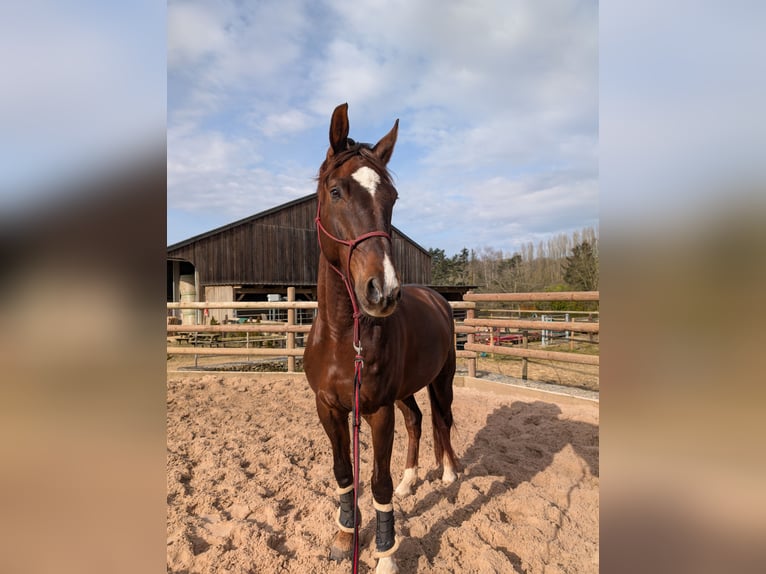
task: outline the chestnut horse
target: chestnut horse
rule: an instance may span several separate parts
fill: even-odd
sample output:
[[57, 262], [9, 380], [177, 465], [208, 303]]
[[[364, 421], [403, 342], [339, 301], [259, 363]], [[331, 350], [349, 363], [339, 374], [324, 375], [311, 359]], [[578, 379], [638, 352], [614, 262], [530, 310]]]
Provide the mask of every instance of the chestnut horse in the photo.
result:
[[[397, 194], [386, 167], [393, 153], [398, 131], [398, 119], [390, 132], [374, 145], [358, 143], [348, 137], [347, 103], [334, 109], [329, 132], [330, 147], [318, 173], [318, 210], [316, 221], [320, 253], [318, 280], [318, 312], [310, 332], [304, 358], [304, 369], [316, 399], [317, 413], [332, 445], [334, 473], [340, 499], [337, 523], [339, 530], [333, 540], [330, 556], [339, 561], [350, 554], [361, 519], [355, 503], [357, 496], [350, 453], [349, 415], [355, 404], [355, 375], [362, 375], [357, 409], [371, 429], [374, 462], [371, 485], [376, 518], [376, 573], [398, 572], [393, 555], [399, 544], [394, 532], [393, 485], [390, 469], [395, 419], [394, 404], [402, 411], [409, 439], [406, 466], [396, 496], [408, 496], [417, 480], [418, 455], [422, 415], [413, 394], [427, 385], [431, 407], [436, 465], [443, 465], [442, 481], [448, 484], [455, 480], [458, 466], [450, 440], [455, 363], [454, 330], [451, 308], [441, 295], [423, 286], [401, 285], [392, 257], [391, 218]], [[357, 560], [355, 543], [354, 566]]]

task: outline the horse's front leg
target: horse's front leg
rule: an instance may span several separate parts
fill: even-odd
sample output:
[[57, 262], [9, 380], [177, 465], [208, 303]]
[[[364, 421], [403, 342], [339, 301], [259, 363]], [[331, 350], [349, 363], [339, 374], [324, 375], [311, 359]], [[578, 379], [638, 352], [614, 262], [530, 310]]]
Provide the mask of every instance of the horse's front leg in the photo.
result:
[[393, 483], [390, 472], [390, 464], [394, 438], [395, 413], [393, 404], [379, 408], [374, 414], [365, 417], [372, 430], [372, 440], [374, 455], [374, 462], [371, 489], [373, 496], [373, 502], [376, 512], [376, 550], [374, 555], [378, 560], [375, 574], [393, 574], [399, 571], [393, 556], [398, 547], [398, 541], [395, 535], [394, 522], [394, 511], [392, 502], [393, 488]]
[[[333, 540], [330, 551], [330, 557], [334, 560], [341, 560], [350, 556], [353, 550], [354, 510], [353, 470], [350, 455], [350, 439], [348, 419], [348, 412], [344, 412], [323, 403], [317, 394], [317, 411], [324, 429], [330, 440], [333, 454], [333, 470], [338, 487], [337, 492], [340, 498], [340, 505], [336, 520], [339, 529]], [[357, 520], [361, 523], [361, 515], [357, 509]]]

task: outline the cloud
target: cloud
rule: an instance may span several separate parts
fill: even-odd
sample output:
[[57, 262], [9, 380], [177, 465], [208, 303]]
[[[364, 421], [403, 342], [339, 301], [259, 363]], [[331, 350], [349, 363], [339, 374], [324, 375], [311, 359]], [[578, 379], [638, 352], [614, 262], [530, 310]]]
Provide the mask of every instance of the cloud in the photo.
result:
[[[193, 123], [175, 125], [168, 129], [168, 165], [167, 169], [169, 221], [167, 243], [172, 244], [227, 222], [243, 218], [315, 191], [314, 172], [316, 168], [308, 169], [288, 163], [264, 166], [260, 140], [253, 137], [234, 137], [219, 131], [201, 130]], [[181, 224], [191, 221], [198, 225], [204, 218], [188, 217], [192, 214], [207, 214], [210, 224], [194, 231], [183, 228]]]
[[[452, 187], [435, 185], [427, 180], [398, 185], [400, 198], [394, 210], [394, 223], [410, 234], [426, 246], [443, 248], [449, 253], [455, 253], [463, 247], [491, 246], [509, 252], [517, 251], [522, 244], [562, 232], [598, 225], [598, 181], [593, 176], [575, 180], [565, 174], [526, 174], [518, 178], [492, 177]], [[431, 236], [438, 237], [441, 243], [435, 244], [427, 239]]]
[[226, 32], [226, 21], [233, 15], [230, 9], [221, 10], [202, 3], [184, 2], [169, 2], [167, 10], [168, 27], [167, 56], [167, 64], [169, 69], [178, 69], [183, 66], [196, 66], [204, 56], [209, 56], [215, 59], [220, 59], [229, 49], [230, 40]]
[[354, 105], [362, 111], [371, 102], [384, 97], [390, 93], [389, 74], [385, 61], [376, 58], [374, 54], [345, 39], [335, 39], [328, 44], [325, 57], [317, 61], [312, 71], [316, 86], [316, 94], [310, 101], [310, 108], [317, 113], [324, 113], [353, 96]]
[[[597, 218], [598, 134], [598, 12], [596, 3], [493, 1], [458, 3], [359, 0], [353, 3], [331, 1], [321, 5], [297, 0], [289, 3], [175, 3], [182, 9], [170, 11], [173, 56], [169, 58], [169, 161], [175, 161], [171, 187], [183, 186], [183, 196], [201, 194], [195, 206], [211, 200], [218, 210], [227, 208], [202, 190], [214, 188], [243, 197], [261, 196], [264, 188], [273, 207], [294, 190], [314, 188], [301, 182], [313, 176], [327, 146], [326, 132], [331, 112], [338, 103], [349, 102], [352, 138], [376, 142], [398, 117], [402, 121], [393, 165], [402, 198], [394, 214], [402, 210], [402, 229], [417, 239], [469, 244], [497, 238], [486, 230], [503, 231], [502, 244], [508, 247], [524, 237], [592, 224]], [[203, 14], [212, 10], [209, 33], [194, 34]], [[448, 238], [449, 229], [460, 238]], [[189, 160], [175, 160], [185, 153]]]
[[311, 192], [314, 186], [313, 173], [307, 170], [293, 170], [275, 171], [261, 166], [262, 158], [258, 149], [258, 143], [253, 140], [244, 138], [232, 138], [217, 132], [200, 133], [191, 128], [182, 126], [168, 129], [168, 148], [174, 150], [174, 154], [168, 158], [168, 204], [179, 210], [223, 212], [234, 218], [243, 217]]
[[243, 164], [246, 160], [257, 161], [258, 157], [253, 145], [244, 140], [233, 140], [218, 132], [208, 132], [200, 134], [183, 127], [174, 127], [168, 130], [168, 146], [174, 150], [173, 156], [168, 159], [168, 179], [169, 187], [174, 188], [180, 183], [198, 175], [209, 174], [220, 174]]
[[255, 121], [258, 128], [265, 136], [276, 136], [301, 132], [315, 124], [315, 120], [308, 114], [296, 109], [291, 109], [280, 113], [276, 113], [267, 115], [262, 122]]

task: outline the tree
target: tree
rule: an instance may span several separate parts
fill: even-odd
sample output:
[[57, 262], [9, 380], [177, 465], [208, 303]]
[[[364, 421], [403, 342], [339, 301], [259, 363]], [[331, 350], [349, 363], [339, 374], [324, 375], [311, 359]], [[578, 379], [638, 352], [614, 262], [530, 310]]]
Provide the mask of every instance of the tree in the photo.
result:
[[431, 282], [435, 285], [444, 285], [448, 284], [449, 272], [449, 263], [444, 250], [436, 248], [429, 248], [428, 252], [431, 257]]
[[429, 248], [428, 252], [431, 256], [431, 280], [433, 285], [468, 285], [470, 276], [470, 253], [467, 248], [463, 248], [460, 253], [454, 255], [448, 258], [443, 249], [433, 248]]
[[502, 292], [517, 292], [519, 284], [522, 278], [522, 259], [520, 253], [516, 253], [510, 258], [502, 258], [498, 263], [497, 268], [498, 272], [497, 287]]
[[572, 255], [566, 257], [566, 261], [563, 265], [564, 276], [564, 280], [569, 286], [575, 290], [588, 291], [597, 290], [599, 277], [598, 260], [597, 254], [594, 250], [590, 242], [584, 241], [572, 247]]
[[519, 251], [511, 253], [485, 246], [476, 250], [464, 248], [458, 253], [448, 257], [443, 249], [432, 248], [428, 250], [432, 261], [432, 283], [436, 285], [476, 285], [479, 290], [489, 292], [538, 292], [553, 289], [596, 290], [598, 286], [598, 234], [594, 228], [586, 228], [569, 234], [559, 234], [537, 242], [529, 241], [521, 245]]
[[464, 247], [461, 252], [453, 257], [454, 275], [453, 281], [455, 285], [468, 285], [469, 271], [469, 253], [468, 249]]

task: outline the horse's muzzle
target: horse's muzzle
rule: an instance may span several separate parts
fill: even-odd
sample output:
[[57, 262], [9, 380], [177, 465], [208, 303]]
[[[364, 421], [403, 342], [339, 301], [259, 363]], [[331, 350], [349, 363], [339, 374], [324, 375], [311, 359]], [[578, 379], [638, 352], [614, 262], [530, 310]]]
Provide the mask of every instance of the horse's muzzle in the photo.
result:
[[375, 317], [386, 317], [393, 313], [399, 300], [401, 299], [401, 288], [398, 281], [391, 282], [390, 284], [382, 283], [377, 277], [373, 277], [366, 281], [363, 298], [360, 298], [363, 310], [369, 315]]

